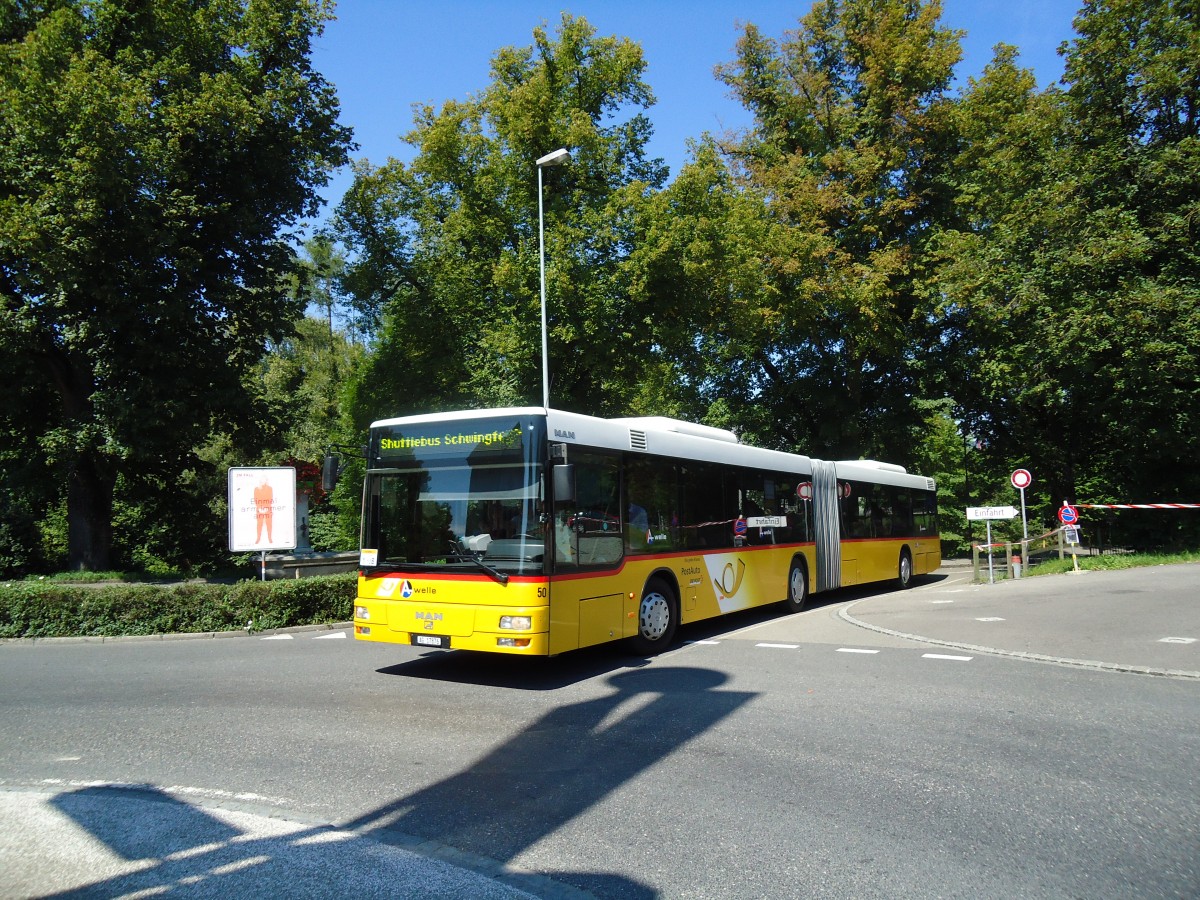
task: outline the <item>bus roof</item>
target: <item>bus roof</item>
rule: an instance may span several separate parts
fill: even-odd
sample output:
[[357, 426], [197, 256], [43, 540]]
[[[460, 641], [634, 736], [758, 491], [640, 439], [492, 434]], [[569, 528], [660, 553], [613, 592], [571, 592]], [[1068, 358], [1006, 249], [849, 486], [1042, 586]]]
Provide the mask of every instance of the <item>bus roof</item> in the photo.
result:
[[[742, 444], [734, 432], [696, 423], [659, 416], [606, 419], [542, 407], [511, 407], [431, 413], [380, 420], [372, 424], [372, 428], [401, 425], [459, 421], [465, 418], [477, 419], [545, 416], [549, 439], [563, 444], [754, 467], [806, 475], [812, 475], [811, 457]], [[934, 490], [934, 479], [910, 474], [901, 466], [870, 460], [847, 460], [834, 463], [838, 478]]]

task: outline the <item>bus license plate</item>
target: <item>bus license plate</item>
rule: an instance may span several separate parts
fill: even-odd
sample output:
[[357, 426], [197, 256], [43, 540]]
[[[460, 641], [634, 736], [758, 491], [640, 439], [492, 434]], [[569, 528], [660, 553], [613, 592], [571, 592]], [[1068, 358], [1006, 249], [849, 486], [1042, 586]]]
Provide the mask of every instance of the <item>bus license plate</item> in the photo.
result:
[[414, 634], [411, 641], [415, 645], [448, 649], [450, 648], [450, 640], [448, 636], [421, 634]]

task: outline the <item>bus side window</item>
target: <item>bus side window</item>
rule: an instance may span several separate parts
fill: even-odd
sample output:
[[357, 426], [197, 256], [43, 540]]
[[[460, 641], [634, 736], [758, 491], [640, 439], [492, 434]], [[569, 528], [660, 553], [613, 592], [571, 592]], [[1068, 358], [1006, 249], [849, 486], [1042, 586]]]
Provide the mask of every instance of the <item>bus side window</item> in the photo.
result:
[[914, 534], [912, 499], [908, 490], [899, 488], [892, 488], [895, 513], [891, 535], [897, 537], [906, 537]]
[[[774, 489], [773, 483], [761, 473], [751, 470], [738, 471], [740, 506], [739, 513], [740, 517], [749, 520], [775, 513], [767, 494], [773, 495]], [[775, 528], [765, 528], [760, 525], [749, 525], [744, 536], [745, 544], [750, 545], [772, 544], [775, 540]]]
[[623, 520], [626, 550], [631, 553], [654, 552], [675, 549], [678, 541], [678, 521], [675, 465], [671, 460], [631, 457], [626, 459], [625, 472], [625, 503]]
[[582, 451], [573, 451], [571, 459], [575, 469], [575, 497], [561, 504], [556, 501], [554, 515], [555, 558], [559, 569], [574, 567], [605, 567], [618, 564], [622, 557], [622, 543], [619, 530], [619, 465], [616, 457]]
[[849, 495], [847, 496], [843, 489], [841, 506], [843, 538], [869, 538], [873, 536], [870, 499], [868, 494], [869, 486], [859, 482], [839, 482], [839, 485], [849, 485]]
[[917, 490], [913, 503], [914, 511], [914, 532], [918, 535], [937, 534], [937, 510], [936, 495], [929, 491]]
[[737, 493], [734, 478], [726, 476], [721, 467], [708, 463], [685, 461], [678, 467], [681, 509], [679, 528], [681, 546], [687, 549], [721, 549], [733, 546], [733, 523], [736, 518]]

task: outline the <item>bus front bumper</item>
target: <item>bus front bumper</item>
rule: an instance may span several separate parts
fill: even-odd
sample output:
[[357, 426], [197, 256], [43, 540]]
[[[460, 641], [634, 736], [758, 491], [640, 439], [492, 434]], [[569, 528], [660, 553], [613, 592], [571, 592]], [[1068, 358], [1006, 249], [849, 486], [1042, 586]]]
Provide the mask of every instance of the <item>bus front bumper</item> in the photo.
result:
[[486, 605], [451, 604], [396, 600], [360, 599], [355, 602], [354, 635], [357, 640], [403, 644], [432, 649], [462, 649], [525, 655], [549, 655], [549, 607], [498, 607]]

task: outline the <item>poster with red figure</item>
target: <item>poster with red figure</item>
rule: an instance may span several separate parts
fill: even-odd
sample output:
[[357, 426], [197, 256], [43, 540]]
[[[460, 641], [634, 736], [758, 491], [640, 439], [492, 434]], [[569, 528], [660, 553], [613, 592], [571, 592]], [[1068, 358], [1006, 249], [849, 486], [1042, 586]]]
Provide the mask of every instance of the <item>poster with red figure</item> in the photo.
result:
[[292, 549], [296, 548], [296, 470], [291, 467], [232, 467], [228, 474], [229, 548], [232, 552], [238, 552]]

